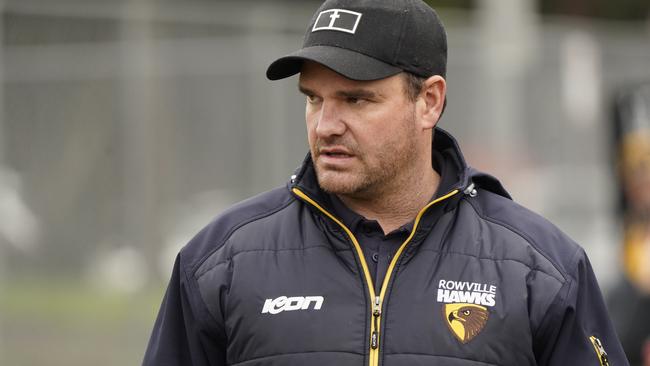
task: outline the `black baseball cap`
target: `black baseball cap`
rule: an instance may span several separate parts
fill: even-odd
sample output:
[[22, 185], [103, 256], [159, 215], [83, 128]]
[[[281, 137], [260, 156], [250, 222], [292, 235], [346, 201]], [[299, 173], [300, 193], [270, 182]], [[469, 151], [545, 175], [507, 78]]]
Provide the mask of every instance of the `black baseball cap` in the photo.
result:
[[275, 60], [268, 68], [266, 74], [268, 79], [276, 80], [288, 77], [300, 72], [304, 61], [313, 61], [321, 64], [350, 79], [357, 80], [373, 80], [382, 79], [404, 71], [423, 77], [435, 75], [446, 76], [447, 42], [445, 29], [436, 12], [421, 0], [326, 0], [313, 16], [304, 38], [303, 48], [295, 52]]

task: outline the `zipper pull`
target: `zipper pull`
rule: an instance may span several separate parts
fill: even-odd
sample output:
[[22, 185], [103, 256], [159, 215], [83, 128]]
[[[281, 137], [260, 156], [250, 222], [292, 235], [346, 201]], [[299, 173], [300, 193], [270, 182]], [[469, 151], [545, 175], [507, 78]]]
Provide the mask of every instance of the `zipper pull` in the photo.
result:
[[476, 184], [472, 183], [462, 192], [465, 194], [470, 196], [471, 197], [476, 197], [477, 195], [477, 190], [475, 189], [475, 185]]
[[373, 349], [377, 349], [378, 347], [378, 338], [379, 334], [378, 323], [378, 319], [381, 314], [380, 304], [380, 300], [379, 296], [375, 296], [375, 302], [373, 308], [373, 321], [374, 329], [371, 336], [371, 348]]
[[373, 350], [378, 348], [378, 333], [375, 329], [375, 331], [373, 331], [371, 338], [371, 347]]
[[373, 308], [373, 315], [374, 317], [378, 317], [381, 315], [380, 304], [380, 297], [378, 296], [375, 297], [375, 302]]

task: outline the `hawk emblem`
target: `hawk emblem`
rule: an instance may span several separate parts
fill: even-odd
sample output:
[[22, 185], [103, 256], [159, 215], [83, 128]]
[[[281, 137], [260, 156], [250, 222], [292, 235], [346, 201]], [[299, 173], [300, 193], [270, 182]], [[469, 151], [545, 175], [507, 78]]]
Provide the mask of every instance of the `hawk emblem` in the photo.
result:
[[482, 331], [489, 317], [489, 313], [486, 307], [478, 305], [466, 303], [454, 303], [443, 305], [443, 313], [445, 321], [452, 333], [460, 342], [464, 344], [470, 341]]

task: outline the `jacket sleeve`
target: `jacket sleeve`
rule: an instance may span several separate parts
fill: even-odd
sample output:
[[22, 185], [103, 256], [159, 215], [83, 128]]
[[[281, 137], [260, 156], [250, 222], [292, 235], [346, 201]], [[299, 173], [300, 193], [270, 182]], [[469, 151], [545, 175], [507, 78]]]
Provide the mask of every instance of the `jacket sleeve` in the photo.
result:
[[[554, 366], [578, 365], [583, 366], [629, 366], [608, 314], [601, 292], [589, 261], [585, 252], [580, 248], [571, 261], [570, 272], [566, 281], [549, 307], [543, 322], [535, 336], [535, 350], [539, 365]], [[606, 353], [605, 359], [601, 356], [603, 349]]]
[[173, 273], [157, 317], [144, 358], [142, 366], [219, 366], [226, 365], [226, 343], [223, 328], [208, 311], [202, 300], [195, 282], [184, 273], [180, 253], [174, 265]]

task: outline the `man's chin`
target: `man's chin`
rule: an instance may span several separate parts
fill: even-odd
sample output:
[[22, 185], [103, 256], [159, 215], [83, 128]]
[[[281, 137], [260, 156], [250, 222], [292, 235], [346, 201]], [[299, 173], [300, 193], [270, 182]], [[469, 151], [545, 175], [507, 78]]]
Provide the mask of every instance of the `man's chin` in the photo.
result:
[[332, 194], [352, 194], [358, 191], [360, 186], [356, 178], [345, 172], [329, 171], [324, 172], [318, 172], [317, 175], [319, 186], [325, 191]]

